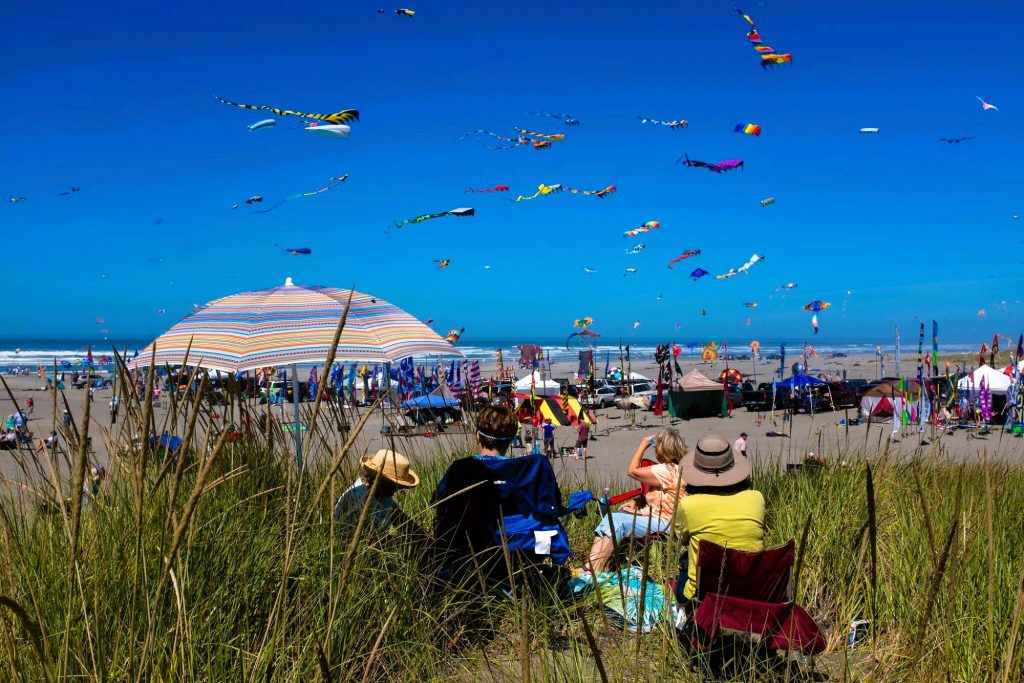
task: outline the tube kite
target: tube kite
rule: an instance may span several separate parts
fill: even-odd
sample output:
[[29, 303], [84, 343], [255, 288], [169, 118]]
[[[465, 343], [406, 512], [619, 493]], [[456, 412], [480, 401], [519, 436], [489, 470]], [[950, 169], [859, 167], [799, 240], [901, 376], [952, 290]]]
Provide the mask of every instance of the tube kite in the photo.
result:
[[534, 132], [524, 129], [516, 128], [516, 130], [520, 135], [542, 140], [553, 141], [561, 141], [565, 139], [565, 134], [546, 134]]
[[745, 123], [747, 124], [739, 123], [734, 128], [734, 132], [748, 134], [746, 135], [760, 136], [761, 132], [761, 126], [753, 123]]
[[701, 249], [691, 249], [685, 251], [675, 258], [669, 262], [667, 268], [672, 269], [674, 264], [691, 257], [697, 255], [701, 254]]
[[625, 254], [630, 255], [635, 255], [641, 253], [646, 247], [646, 243], [639, 243], [633, 247], [625, 249]]
[[711, 163], [689, 159], [688, 154], [676, 161], [678, 163], [682, 162], [686, 167], [702, 168], [706, 168], [710, 171], [717, 173], [721, 173], [736, 168], [744, 168], [744, 163], [742, 159], [723, 160], [715, 163]]
[[627, 275], [631, 274], [635, 274], [638, 270], [635, 268], [630, 267], [625, 269], [624, 277]]
[[952, 137], [954, 138], [944, 137], [940, 138], [940, 140], [949, 144], [958, 144], [964, 141], [968, 140], [973, 139], [974, 136], [963, 136], [959, 137]]
[[638, 118], [641, 123], [647, 124], [649, 123], [655, 125], [664, 126], [674, 130], [675, 129], [679, 129], [688, 126], [688, 121], [684, 119], [668, 121], [657, 120], [640, 116]]
[[290, 201], [301, 198], [315, 196], [340, 185], [346, 181], [348, 174], [342, 176], [329, 179], [333, 181], [326, 186], [312, 191], [296, 194], [285, 198], [267, 209], [258, 211], [255, 213], [265, 214], [270, 212]]
[[765, 257], [754, 253], [748, 261], [737, 269], [738, 272], [745, 272], [749, 270], [752, 266], [761, 261], [765, 259]]
[[811, 322], [814, 334], [818, 334], [819, 330], [819, 324], [818, 319], [816, 314], [812, 314]]
[[58, 196], [68, 196], [72, 194], [78, 193], [80, 192], [80, 188], [76, 186], [72, 186], [69, 190], [58, 193]]
[[660, 228], [660, 221], [647, 221], [640, 227], [628, 230], [623, 233], [623, 237], [634, 237], [642, 233], [651, 231], [652, 230]]
[[864, 127], [859, 129], [859, 133], [864, 134], [878, 134], [881, 130], [877, 127]]
[[264, 105], [254, 105], [244, 104], [228, 101], [218, 96], [214, 96], [217, 100], [224, 104], [251, 110], [265, 110], [270, 111], [280, 116], [288, 115], [319, 120], [331, 124], [341, 124], [346, 122], [359, 120], [359, 114], [358, 110], [352, 109], [346, 109], [330, 114], [307, 113], [291, 110], [284, 110]]
[[766, 207], [772, 204], [776, 201], [774, 197], [769, 197], [760, 201], [760, 206], [765, 207]]
[[771, 46], [764, 44], [756, 28], [754, 20], [740, 9], [736, 8], [737, 13], [747, 21], [752, 29], [747, 33], [747, 37], [761, 57], [761, 65], [764, 70], [769, 66], [779, 65], [792, 62], [792, 56], [788, 53], [777, 53]]
[[252, 132], [266, 128], [270, 128], [274, 127], [276, 123], [275, 119], [270, 118], [262, 120], [247, 126], [248, 130]]
[[427, 220], [448, 216], [466, 217], [475, 215], [475, 209], [471, 208], [457, 208], [448, 211], [421, 215], [410, 219], [406, 219], [400, 222], [396, 220], [393, 224], [396, 228], [400, 229], [407, 224], [416, 223], [420, 223]]
[[755, 308], [758, 306], [758, 302], [746, 302], [745, 301], [744, 306], [748, 308]]
[[583, 267], [584, 272], [589, 275], [589, 274], [593, 274], [597, 272], [597, 270], [592, 268], [587, 267]]
[[411, 18], [415, 16], [415, 11], [408, 9], [401, 8], [395, 10], [395, 14], [399, 16], [403, 16]]
[[510, 187], [507, 185], [497, 185], [490, 188], [482, 189], [466, 188], [465, 193], [483, 193], [500, 192], [504, 192], [509, 191]]
[[561, 120], [568, 126], [578, 126], [580, 122], [575, 118], [566, 114], [559, 113], [537, 112], [528, 112], [528, 114]]
[[7, 203], [18, 203], [27, 201], [27, 197], [11, 197], [6, 200]]
[[289, 248], [284, 250], [287, 253], [298, 256], [299, 255], [311, 255], [312, 252], [310, 248]]

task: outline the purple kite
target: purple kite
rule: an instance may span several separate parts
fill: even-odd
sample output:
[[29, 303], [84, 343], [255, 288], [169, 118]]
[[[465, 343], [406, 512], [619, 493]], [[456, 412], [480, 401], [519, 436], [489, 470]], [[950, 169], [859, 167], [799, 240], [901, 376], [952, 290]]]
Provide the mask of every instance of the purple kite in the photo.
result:
[[702, 277], [703, 277], [709, 274], [709, 272], [701, 268], [697, 268], [689, 274], [695, 281]]
[[695, 160], [690, 160], [687, 154], [685, 155], [675, 163], [682, 162], [684, 166], [701, 168], [702, 167], [716, 173], [721, 173], [738, 167], [743, 169], [744, 163], [742, 159], [723, 160], [715, 163], [711, 163]]

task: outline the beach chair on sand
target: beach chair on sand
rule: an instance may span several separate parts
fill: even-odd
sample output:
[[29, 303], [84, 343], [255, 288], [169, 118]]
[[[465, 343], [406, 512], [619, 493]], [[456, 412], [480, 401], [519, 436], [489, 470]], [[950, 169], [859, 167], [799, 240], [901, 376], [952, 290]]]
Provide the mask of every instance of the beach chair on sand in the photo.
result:
[[514, 575], [525, 568], [532, 577], [541, 576], [550, 581], [561, 578], [561, 570], [571, 553], [567, 536], [559, 518], [573, 512], [581, 512], [594, 495], [588, 490], [572, 494], [567, 505], [563, 505], [561, 494], [550, 462], [540, 454], [516, 458], [474, 456], [456, 460], [449, 467], [434, 493], [436, 512], [431, 556], [439, 578], [449, 582], [478, 584], [481, 580], [490, 587], [507, 588], [511, 585], [510, 569]]
[[[684, 634], [699, 666], [713, 676], [730, 675], [738, 671], [748, 671], [751, 663], [784, 665], [786, 660], [772, 656], [778, 651], [798, 651], [809, 654], [821, 653], [826, 646], [825, 638], [817, 625], [804, 609], [792, 601], [790, 594], [790, 577], [795, 558], [795, 543], [792, 539], [785, 545], [756, 552], [727, 549], [702, 539], [698, 547], [697, 592], [691, 606], [692, 618], [684, 629]], [[677, 598], [682, 602], [681, 589], [687, 578], [684, 570], [678, 579]]]
[[[641, 515], [645, 514], [647, 506], [646, 495], [650, 489], [649, 485], [642, 483], [639, 487], [613, 496], [603, 497], [599, 502], [598, 509], [602, 516], [608, 515], [609, 507], [613, 512], [615, 507], [632, 500], [636, 501], [636, 510]], [[652, 533], [643, 538], [635, 538], [615, 539], [618, 550], [617, 559], [628, 560], [650, 543], [661, 541], [668, 537], [666, 533]], [[656, 461], [644, 458], [641, 462], [641, 467], [649, 467], [655, 465]], [[656, 566], [660, 564], [660, 555], [652, 565]]]

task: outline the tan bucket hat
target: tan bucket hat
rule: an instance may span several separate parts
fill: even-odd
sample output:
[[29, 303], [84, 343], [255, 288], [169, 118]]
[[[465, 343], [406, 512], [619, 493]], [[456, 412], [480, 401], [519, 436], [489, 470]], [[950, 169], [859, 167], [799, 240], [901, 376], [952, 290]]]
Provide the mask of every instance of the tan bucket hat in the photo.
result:
[[688, 452], [680, 462], [680, 466], [682, 477], [686, 484], [702, 487], [726, 487], [742, 482], [750, 476], [751, 469], [749, 460], [723, 438], [713, 435], [709, 435], [698, 440], [695, 449]]
[[398, 486], [405, 488], [411, 488], [417, 486], [419, 482], [419, 476], [411, 469], [409, 460], [402, 454], [385, 449], [380, 449], [373, 455], [366, 455], [361, 460], [361, 466], [366, 471], [383, 477]]

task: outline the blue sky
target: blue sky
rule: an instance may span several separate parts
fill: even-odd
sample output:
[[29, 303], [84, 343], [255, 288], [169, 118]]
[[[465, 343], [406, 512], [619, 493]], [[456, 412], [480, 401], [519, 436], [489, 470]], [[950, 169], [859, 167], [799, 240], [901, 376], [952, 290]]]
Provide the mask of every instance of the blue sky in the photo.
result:
[[[385, 298], [443, 329], [466, 326], [465, 340], [563, 336], [577, 317], [590, 315], [604, 336], [811, 338], [807, 300], [829, 300], [817, 340], [890, 338], [893, 323], [914, 330], [916, 318], [940, 320], [945, 341], [989, 340], [995, 331], [1015, 337], [1020, 329], [1024, 227], [1021, 165], [1024, 64], [1019, 55], [1024, 9], [999, 2], [860, 3], [765, 0], [744, 6], [767, 43], [794, 56], [792, 64], [764, 72], [744, 35], [748, 27], [727, 2], [589, 2], [585, 11], [567, 3], [415, 3], [416, 18], [395, 17], [392, 5], [363, 2], [300, 6], [269, 2], [145, 4], [11, 3], [0, 9], [5, 126], [0, 127], [0, 195], [29, 201], [0, 206], [6, 248], [5, 336], [86, 336], [107, 328], [112, 338], [157, 334], [199, 303], [233, 292], [295, 282], [357, 288]], [[348, 141], [324, 140], [298, 129], [301, 120], [282, 116], [272, 130], [247, 131], [263, 115], [218, 104], [211, 96], [320, 113], [355, 107], [363, 114]], [[568, 136], [548, 150], [487, 151], [483, 140], [455, 141], [466, 130], [481, 128], [507, 133], [516, 125]], [[257, 193], [270, 202], [321, 186], [347, 171], [346, 185], [262, 215], [229, 207]], [[603, 200], [562, 193], [519, 204], [508, 201], [542, 182], [597, 189], [613, 183], [620, 192]], [[743, 157], [746, 169], [720, 175], [673, 165], [684, 152], [705, 161]], [[476, 207], [475, 218], [445, 218], [388, 231], [391, 220], [463, 206]], [[739, 266], [755, 252], [767, 258], [744, 277], [694, 282], [686, 275], [698, 265], [714, 274]], [[567, 112], [582, 121], [579, 129], [525, 114], [531, 111]], [[691, 122], [681, 132], [639, 124], [637, 115]], [[620, 234], [649, 220], [660, 220], [662, 229], [627, 241]], [[511, 184], [510, 194], [466, 195], [464, 188]], [[761, 124], [760, 139], [731, 132], [740, 121]], [[704, 252], [668, 271], [667, 261], [690, 247]], [[283, 247], [312, 247], [312, 257], [290, 257]], [[939, 136], [976, 136], [958, 146], [940, 143]], [[775, 288], [788, 281], [800, 285], [784, 298]], [[438, 272], [431, 259], [452, 258], [451, 268]], [[630, 258], [622, 251], [640, 241], [648, 247]], [[879, 136], [858, 135], [864, 125], [882, 128]], [[982, 112], [976, 94], [1000, 107]], [[73, 185], [83, 188], [76, 196], [56, 196]]]

